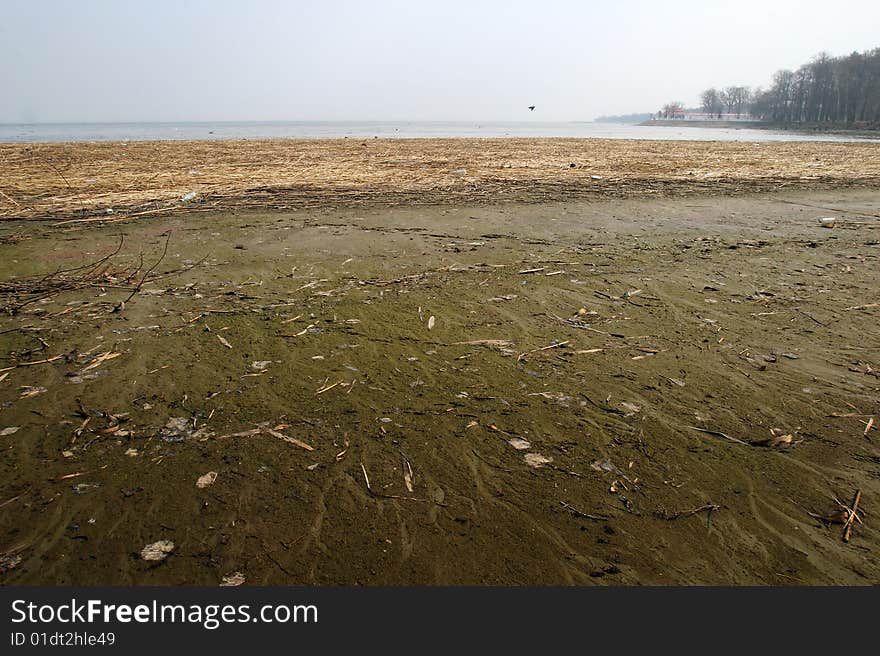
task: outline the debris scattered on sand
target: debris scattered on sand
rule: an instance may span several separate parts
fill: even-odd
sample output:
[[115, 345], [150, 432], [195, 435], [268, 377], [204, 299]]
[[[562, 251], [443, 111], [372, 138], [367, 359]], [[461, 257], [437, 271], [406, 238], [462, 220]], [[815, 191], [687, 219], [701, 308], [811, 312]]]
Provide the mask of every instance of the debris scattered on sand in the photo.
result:
[[173, 417], [168, 421], [164, 427], [160, 429], [158, 435], [161, 440], [168, 442], [178, 442], [191, 439], [200, 439], [212, 435], [205, 426], [197, 430], [194, 428], [191, 420], [184, 417]]
[[[297, 527], [309, 526], [321, 492], [347, 476], [356, 503], [329, 504], [322, 542], [335, 551], [327, 580], [356, 576], [344, 565], [364, 555], [344, 539], [357, 517], [393, 514], [412, 501], [443, 504], [438, 480], [447, 488], [450, 526], [464, 536], [482, 521], [463, 500], [475, 498], [474, 481], [512, 507], [530, 508], [531, 547], [555, 531], [585, 529], [599, 559], [610, 559], [631, 533], [646, 538], [626, 554], [627, 582], [658, 582], [647, 562], [679, 563], [681, 540], [695, 542], [685, 572], [706, 572], [706, 562], [745, 555], [768, 527], [748, 513], [752, 495], [782, 511], [768, 521], [786, 540], [805, 527], [780, 498], [822, 499], [832, 483], [848, 498], [860, 486], [867, 498], [830, 514], [828, 539], [839, 540], [847, 522], [857, 554], [871, 546], [869, 481], [878, 434], [872, 402], [879, 367], [869, 339], [875, 316], [877, 237], [841, 218], [833, 236], [808, 218], [796, 225], [777, 210], [751, 213], [747, 224], [719, 219], [752, 206], [744, 199], [723, 200], [706, 216], [720, 221], [696, 225], [710, 237], [629, 226], [630, 204], [591, 208], [576, 202], [521, 210], [505, 204], [479, 210], [492, 216], [465, 232], [431, 208], [373, 213], [363, 225], [352, 225], [348, 211], [311, 211], [308, 195], [290, 199], [289, 214], [265, 219], [218, 214], [224, 221], [191, 231], [168, 258], [186, 258], [203, 247], [218, 255], [219, 269], [185, 283], [165, 278], [140, 291], [137, 312], [102, 323], [118, 287], [108, 284], [41, 300], [3, 321], [8, 364], [23, 367], [0, 373], [4, 417], [0, 443], [17, 453], [40, 452], [28, 470], [11, 472], [21, 520], [36, 536], [52, 529], [52, 505], [65, 500], [83, 508], [74, 519], [88, 532], [90, 554], [100, 533], [85, 527], [90, 513], [107, 524], [106, 508], [137, 511], [159, 491], [196, 497], [176, 517], [160, 517], [145, 530], [135, 513], [113, 535], [131, 550], [151, 537], [182, 540], [169, 550], [195, 583], [238, 585], [285, 579], [264, 562], [267, 552], [288, 563], [322, 545]], [[77, 265], [74, 253], [105, 248], [106, 235], [92, 230], [46, 240], [47, 267]], [[435, 517], [431, 515], [402, 538], [392, 532], [375, 536], [390, 556], [414, 544], [416, 558]], [[241, 530], [251, 537], [236, 560], [200, 558], [198, 541], [235, 540]], [[119, 580], [132, 574], [112, 567], [113, 553], [98, 546], [98, 558], [61, 564], [59, 576], [81, 566]], [[649, 213], [647, 227], [702, 216], [669, 199]], [[737, 530], [702, 537], [702, 521], [719, 507], [742, 520]], [[772, 476], [754, 476], [754, 495], [712, 485], [735, 474], [744, 464]], [[797, 572], [813, 583], [830, 561], [834, 581], [848, 579], [832, 565], [842, 552], [807, 549], [817, 568]], [[226, 488], [254, 477], [265, 489], [247, 500], [230, 499]], [[253, 524], [249, 518], [284, 507], [292, 522]], [[245, 438], [249, 444], [187, 441], [208, 435]], [[394, 575], [384, 561], [374, 567], [383, 580], [404, 580], [408, 569]], [[458, 246], [481, 250], [452, 256], [441, 249], [454, 235]], [[664, 532], [672, 548], [656, 554], [649, 546]], [[637, 509], [648, 515], [665, 503], [664, 519], [628, 517]], [[31, 564], [12, 583], [43, 578]], [[841, 477], [803, 475], [828, 471], [843, 456]], [[262, 257], [241, 260], [236, 239]], [[350, 271], [338, 270], [349, 249], [358, 257]], [[190, 525], [203, 527], [194, 544], [182, 539]], [[827, 323], [824, 329], [795, 309], [798, 305]], [[593, 193], [619, 193], [615, 185], [594, 185]], [[128, 425], [112, 419], [120, 409], [132, 413]], [[662, 570], [672, 583], [685, 575], [674, 568]], [[212, 187], [210, 200], [189, 210], [209, 210], [217, 197]], [[39, 390], [35, 399], [19, 401], [20, 390]], [[746, 567], [752, 576], [766, 574], [758, 561]], [[604, 510], [621, 520], [603, 528]], [[506, 526], [513, 531], [527, 525], [516, 516]], [[798, 555], [780, 564], [794, 574]], [[154, 239], [149, 221], [138, 238]], [[723, 446], [720, 439], [763, 449]], [[88, 408], [76, 412], [76, 391]], [[165, 198], [174, 206], [184, 187]], [[518, 558], [498, 547], [491, 555]], [[547, 551], [568, 553], [554, 542]]]
[[31, 398], [37, 396], [46, 392], [47, 388], [39, 386], [21, 386], [20, 399]]
[[367, 490], [373, 497], [385, 499], [392, 499], [436, 503], [441, 506], [443, 504], [436, 500], [432, 501], [428, 499], [406, 496], [385, 494], [378, 491], [372, 487], [365, 465], [361, 462], [360, 464]]
[[848, 515], [846, 522], [844, 526], [844, 530], [842, 538], [844, 542], [849, 542], [854, 524], [857, 520], [861, 524], [862, 522], [858, 512], [861, 499], [861, 490], [856, 490], [852, 504], [846, 508]]
[[58, 481], [66, 480], [79, 477], [89, 472], [73, 472], [73, 473], [62, 475], [53, 480]]
[[165, 540], [161, 540], [147, 545], [141, 550], [140, 555], [143, 560], [148, 561], [162, 561], [172, 552], [176, 545], [171, 541]]
[[458, 342], [454, 342], [453, 345], [482, 346], [490, 349], [499, 351], [504, 355], [512, 355], [514, 343], [512, 341], [499, 339], [486, 339], [484, 340], [475, 340]]
[[308, 451], [314, 451], [314, 447], [300, 440], [283, 434], [273, 429], [265, 428], [267, 429], [263, 429], [266, 433], [291, 444]]
[[641, 406], [630, 402], [620, 402], [619, 404], [621, 408], [625, 411], [625, 416], [629, 417], [636, 414], [641, 411]]
[[199, 477], [196, 482], [196, 486], [199, 488], [205, 488], [213, 485], [217, 478], [218, 473], [213, 471], [209, 471], [209, 472]]
[[611, 473], [624, 479], [629, 482], [630, 479], [625, 472], [615, 465], [611, 460], [606, 458], [607, 459], [597, 460], [591, 463], [590, 467], [596, 471]]
[[520, 354], [517, 359], [517, 363], [521, 361], [526, 357], [531, 354], [540, 352], [545, 351], [551, 349], [560, 348], [565, 346], [569, 344], [568, 340], [561, 342], [557, 342], [541, 348], [531, 350]]
[[318, 395], [322, 394], [346, 382], [341, 380], [329, 385], [326, 384], [319, 388], [315, 393]]
[[521, 450], [526, 450], [531, 448], [531, 443], [524, 439], [520, 438], [513, 438], [507, 441], [514, 449]]
[[732, 437], [722, 432], [702, 428], [698, 427], [690, 426], [688, 428], [707, 434], [717, 436], [739, 444], [747, 445], [748, 443], [744, 441], [734, 437]]
[[793, 435], [790, 434], [778, 435], [773, 434], [771, 437], [752, 440], [749, 443], [750, 445], [771, 448], [781, 448], [793, 446]]
[[245, 575], [237, 571], [233, 573], [223, 577], [219, 587], [236, 587], [242, 585], [246, 580]]
[[553, 462], [553, 457], [547, 457], [537, 453], [527, 453], [524, 457], [525, 462], [530, 466], [534, 468], [540, 468]]
[[657, 515], [668, 521], [672, 521], [680, 518], [689, 517], [705, 511], [708, 512], [707, 523], [711, 520], [711, 514], [721, 508], [718, 504], [711, 503], [707, 503], [703, 505], [689, 510], [670, 513], [664, 510], [659, 511]]
[[1, 369], [0, 368], [0, 372], [5, 372], [21, 367], [31, 366], [49, 363], [59, 360], [64, 356], [62, 355], [58, 355], [53, 357], [41, 360], [36, 361], [24, 362], [20, 363]]
[[560, 505], [576, 516], [589, 519], [596, 521], [606, 521], [612, 518], [608, 517], [608, 516], [586, 513], [561, 500]]
[[90, 370], [97, 368], [107, 361], [118, 357], [122, 354], [118, 352], [106, 351], [108, 352], [101, 353], [96, 356], [81, 370], [80, 375]]
[[508, 348], [514, 346], [513, 341], [498, 339], [484, 339], [482, 340], [476, 340], [453, 342], [453, 345], [473, 345], [486, 346], [492, 348]]
[[415, 479], [413, 470], [410, 462], [406, 455], [401, 452], [402, 466], [404, 482], [408, 492], [413, 493], [414, 491], [414, 481]]
[[22, 561], [22, 557], [18, 555], [4, 555], [0, 557], [0, 574], [4, 573], [17, 567]]

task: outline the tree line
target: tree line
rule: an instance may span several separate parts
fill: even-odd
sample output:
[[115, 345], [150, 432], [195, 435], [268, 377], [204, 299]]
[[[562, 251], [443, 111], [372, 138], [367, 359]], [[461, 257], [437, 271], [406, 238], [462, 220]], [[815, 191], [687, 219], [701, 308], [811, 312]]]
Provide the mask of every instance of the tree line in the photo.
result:
[[713, 88], [703, 91], [700, 96], [702, 110], [707, 114], [716, 116], [720, 119], [723, 113], [734, 114], [739, 117], [746, 113], [751, 113], [751, 107], [754, 95], [749, 86], [731, 86], [720, 90]]
[[837, 57], [821, 53], [795, 71], [781, 70], [776, 73], [769, 89], [752, 89], [746, 86], [730, 86], [723, 89], [710, 88], [699, 94], [703, 113], [720, 117], [724, 113], [740, 116], [748, 113], [752, 119], [785, 124], [832, 124], [880, 127], [880, 47], [873, 50]]

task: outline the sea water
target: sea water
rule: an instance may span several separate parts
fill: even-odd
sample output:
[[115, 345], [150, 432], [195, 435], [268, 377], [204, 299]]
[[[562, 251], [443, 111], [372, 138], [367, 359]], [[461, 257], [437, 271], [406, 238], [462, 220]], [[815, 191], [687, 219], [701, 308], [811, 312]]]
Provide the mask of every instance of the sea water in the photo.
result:
[[512, 138], [543, 137], [725, 141], [871, 141], [863, 137], [844, 135], [815, 134], [768, 130], [635, 125], [586, 122], [334, 122], [305, 121], [301, 122], [191, 122], [169, 123], [72, 123], [0, 124], [0, 142], [150, 141], [155, 140], [184, 140], [302, 138], [306, 139], [333, 138], [367, 139], [372, 138]]

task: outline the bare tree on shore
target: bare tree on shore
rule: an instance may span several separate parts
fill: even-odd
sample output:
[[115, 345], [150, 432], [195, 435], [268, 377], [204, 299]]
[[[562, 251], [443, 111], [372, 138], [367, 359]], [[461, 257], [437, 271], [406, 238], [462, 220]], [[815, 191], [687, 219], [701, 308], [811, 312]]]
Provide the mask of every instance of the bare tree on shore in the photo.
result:
[[684, 104], [678, 101], [672, 101], [663, 106], [663, 107], [658, 114], [658, 118], [669, 119], [684, 118]]
[[703, 112], [711, 116], [717, 115], [719, 119], [723, 110], [723, 104], [718, 90], [714, 88], [710, 88], [701, 93], [700, 99]]
[[711, 88], [700, 95], [705, 107], [706, 94], [715, 91], [729, 112], [739, 115], [748, 110], [754, 118], [783, 124], [814, 124], [880, 127], [880, 48], [835, 58], [827, 53], [821, 53], [795, 71], [781, 70], [776, 73], [769, 87], [750, 93], [748, 87], [728, 87], [719, 92]]
[[751, 91], [749, 87], [745, 86], [729, 86], [720, 92], [719, 97], [721, 103], [727, 111], [728, 114], [735, 114], [739, 118], [748, 107], [751, 96]]

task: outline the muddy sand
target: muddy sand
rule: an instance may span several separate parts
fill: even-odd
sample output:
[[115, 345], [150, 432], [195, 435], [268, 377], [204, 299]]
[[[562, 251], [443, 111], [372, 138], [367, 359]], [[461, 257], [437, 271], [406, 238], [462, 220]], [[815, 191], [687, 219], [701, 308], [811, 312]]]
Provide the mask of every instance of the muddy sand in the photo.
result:
[[[876, 584], [880, 579], [877, 501], [880, 490], [880, 332], [880, 190], [863, 188], [810, 192], [557, 202], [189, 213], [117, 223], [54, 225], [19, 221], [2, 223], [0, 418], [0, 584], [220, 584], [224, 579], [251, 584]], [[845, 543], [842, 508], [861, 490], [859, 517]], [[144, 560], [141, 549], [162, 540], [174, 544], [163, 560]], [[833, 230], [818, 226], [822, 215], [840, 218]]]

